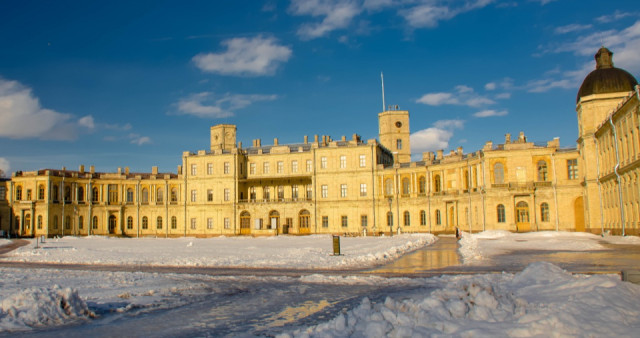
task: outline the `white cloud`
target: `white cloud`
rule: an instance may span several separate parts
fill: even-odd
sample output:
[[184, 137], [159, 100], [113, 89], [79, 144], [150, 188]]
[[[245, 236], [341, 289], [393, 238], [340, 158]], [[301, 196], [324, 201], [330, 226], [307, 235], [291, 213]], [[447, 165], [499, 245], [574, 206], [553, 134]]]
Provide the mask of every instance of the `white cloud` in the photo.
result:
[[563, 26], [558, 27], [553, 31], [557, 34], [564, 34], [588, 29], [592, 28], [592, 24], [583, 24], [585, 25], [577, 24], [570, 24]]
[[500, 111], [492, 110], [484, 110], [473, 114], [473, 116], [481, 118], [487, 117], [500, 116], [504, 116], [508, 114], [508, 111], [504, 110]]
[[298, 36], [304, 40], [309, 40], [321, 37], [335, 30], [347, 28], [355, 17], [361, 13], [363, 9], [359, 2], [353, 1], [323, 0], [292, 0], [289, 11], [295, 15], [308, 15], [314, 17], [323, 17], [320, 22], [308, 23], [303, 24], [297, 31]]
[[0, 157], [0, 177], [3, 177], [2, 173], [3, 175], [4, 173], [4, 177], [9, 177], [11, 176], [10, 169], [11, 171], [10, 164], [10, 163], [6, 158]]
[[484, 90], [492, 91], [496, 89], [497, 88], [497, 84], [494, 82], [490, 82], [486, 84], [485, 84], [484, 88], [486, 89]]
[[241, 109], [259, 101], [272, 101], [277, 99], [277, 95], [246, 94], [226, 94], [222, 96], [217, 96], [210, 92], [203, 92], [201, 93], [193, 94], [185, 98], [179, 100], [176, 105], [180, 114], [192, 115], [202, 118], [223, 118], [233, 116], [235, 110]]
[[33, 95], [32, 90], [16, 81], [6, 80], [0, 78], [0, 137], [19, 139], [36, 138], [50, 140], [72, 140], [76, 138], [81, 128], [87, 127], [88, 120], [86, 116], [78, 121], [73, 115], [69, 114], [60, 113], [50, 109], [43, 108], [40, 104], [39, 99]]
[[149, 137], [145, 136], [141, 136], [137, 134], [132, 134], [129, 134], [130, 143], [138, 145], [138, 146], [151, 143], [151, 139]]
[[443, 104], [456, 105], [462, 105], [472, 107], [478, 107], [495, 103], [494, 101], [484, 96], [482, 96], [474, 92], [472, 88], [465, 85], [457, 85], [454, 92], [446, 92], [428, 93], [419, 98], [416, 102], [434, 106], [445, 105]]
[[454, 130], [463, 128], [464, 124], [464, 120], [441, 120], [435, 122], [432, 127], [415, 132], [410, 135], [411, 149], [412, 153], [419, 154], [428, 151], [433, 151], [448, 148], [450, 140], [454, 134]]
[[505, 92], [506, 93], [501, 93], [496, 95], [495, 98], [496, 99], [507, 99], [511, 98], [511, 93]]
[[470, 1], [466, 1], [462, 6], [455, 7], [449, 2], [426, 1], [417, 5], [399, 10], [399, 14], [404, 17], [410, 27], [415, 28], [432, 28], [437, 26], [439, 22], [449, 20], [460, 14], [485, 7], [493, 2], [493, 0], [474, 0]]
[[94, 129], [95, 127], [95, 125], [94, 120], [92, 116], [88, 115], [88, 116], [83, 117], [78, 120], [78, 124], [85, 127], [89, 129]]
[[531, 0], [529, 1], [538, 2], [543, 6], [549, 3], [556, 1], [557, 0]]
[[626, 17], [639, 15], [637, 14], [639, 13], [629, 12], [623, 12], [619, 10], [617, 10], [612, 14], [608, 15], [604, 15], [596, 18], [595, 20], [601, 23], [607, 23], [619, 20]]
[[260, 76], [273, 75], [279, 66], [290, 59], [292, 52], [291, 48], [286, 46], [280, 45], [276, 39], [266, 37], [259, 36], [251, 38], [235, 38], [222, 41], [221, 45], [227, 48], [225, 51], [218, 53], [200, 53], [193, 57], [193, 61], [197, 67], [203, 71], [225, 75], [254, 76]]

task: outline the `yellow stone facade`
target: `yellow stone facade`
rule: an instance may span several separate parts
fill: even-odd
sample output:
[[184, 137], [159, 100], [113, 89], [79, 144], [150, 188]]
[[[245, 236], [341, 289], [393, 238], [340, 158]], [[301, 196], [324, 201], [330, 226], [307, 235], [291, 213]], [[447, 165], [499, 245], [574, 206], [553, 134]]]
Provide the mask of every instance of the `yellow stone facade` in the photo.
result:
[[379, 139], [362, 140], [357, 134], [336, 140], [328, 136], [305, 137], [299, 144], [280, 144], [276, 138], [268, 145], [254, 139], [250, 148], [236, 142], [236, 126], [227, 124], [210, 127], [210, 149], [184, 153], [177, 173], [159, 173], [154, 166], [150, 173], [131, 173], [127, 167], [115, 173], [100, 173], [82, 166], [77, 170], [44, 170], [14, 173], [11, 179], [0, 180], [0, 229], [19, 236], [98, 235], [178, 237], [183, 236], [205, 237], [222, 235], [333, 234], [368, 235], [395, 232], [453, 233], [456, 228], [474, 232], [495, 229], [521, 232], [551, 230], [599, 232], [605, 230], [620, 232], [624, 223], [626, 233], [638, 233], [640, 149], [638, 126], [638, 86], [634, 92], [595, 93], [578, 98], [577, 109], [579, 130], [578, 149], [561, 149], [557, 138], [541, 144], [530, 142], [522, 132], [516, 138], [507, 133], [504, 143], [487, 142], [481, 150], [465, 154], [460, 146], [446, 155], [443, 151], [423, 153], [420, 161], [411, 161], [409, 111], [391, 110], [379, 113]]

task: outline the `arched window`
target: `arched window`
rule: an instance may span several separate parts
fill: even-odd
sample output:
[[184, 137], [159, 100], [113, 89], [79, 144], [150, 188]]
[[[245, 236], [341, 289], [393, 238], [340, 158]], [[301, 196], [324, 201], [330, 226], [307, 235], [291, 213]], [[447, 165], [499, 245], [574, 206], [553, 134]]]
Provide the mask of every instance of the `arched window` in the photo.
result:
[[434, 189], [433, 189], [436, 193], [441, 191], [441, 182], [440, 175], [435, 175], [434, 178]]
[[420, 213], [420, 224], [421, 226], [425, 226], [427, 222], [426, 217], [426, 212], [423, 210], [421, 210]]
[[389, 178], [385, 180], [385, 195], [389, 196], [393, 195], [393, 180]]
[[93, 216], [92, 221], [92, 229], [98, 229], [98, 218], [97, 216]]
[[410, 182], [409, 178], [403, 178], [402, 181], [402, 194], [405, 195], [409, 195], [410, 193]]
[[127, 229], [133, 229], [133, 218], [132, 216], [128, 216], [127, 219]]
[[178, 200], [178, 195], [177, 190], [176, 188], [172, 188], [171, 191], [171, 202], [177, 202]]
[[149, 193], [147, 188], [143, 188], [142, 193], [142, 202], [143, 204], [147, 204], [149, 201]]
[[129, 203], [133, 203], [134, 197], [134, 193], [132, 188], [128, 188], [126, 191], [126, 202]]
[[545, 202], [540, 205], [540, 217], [542, 222], [549, 222], [549, 205]]
[[177, 218], [176, 216], [172, 216], [171, 221], [171, 228], [173, 229], [177, 229]]
[[505, 214], [505, 209], [504, 205], [500, 204], [497, 207], [497, 222], [500, 223], [504, 223], [506, 219]]
[[77, 199], [79, 202], [83, 202], [84, 200], [84, 189], [83, 187], [79, 187], [78, 190], [78, 194]]
[[529, 212], [528, 205], [525, 201], [521, 201], [516, 204], [517, 223], [528, 223], [529, 221]]
[[494, 166], [494, 183], [497, 184], [503, 184], [504, 182], [504, 167], [502, 163], [496, 163]]
[[435, 211], [436, 225], [440, 225], [441, 223], [441, 215], [440, 210], [437, 210]]
[[148, 220], [147, 216], [144, 216], [142, 219], [142, 229], [148, 229]]
[[70, 216], [65, 216], [65, 229], [69, 230], [70, 228]]
[[44, 200], [45, 198], [45, 186], [41, 184], [41, 185], [38, 186], [38, 199], [40, 200]]
[[59, 199], [59, 192], [58, 187], [57, 185], [53, 185], [52, 192], [52, 198], [54, 202], [57, 202]]
[[307, 229], [309, 228], [310, 212], [307, 210], [301, 210], [299, 214], [299, 225], [301, 229]]
[[79, 216], [78, 221], [78, 229], [83, 229], [83, 216]]
[[162, 187], [157, 189], [156, 200], [158, 204], [162, 204], [164, 200], [164, 196]]
[[387, 212], [387, 226], [392, 226], [393, 224], [393, 213], [391, 212]]
[[539, 160], [537, 164], [538, 181], [547, 181], [548, 177], [548, 171], [546, 162], [542, 160]]
[[37, 229], [42, 229], [42, 217], [40, 214], [37, 218]]
[[[53, 221], [53, 229], [58, 229], [58, 220], [57, 216], [54, 216]], [[19, 219], [18, 217], [17, 221]]]
[[465, 170], [464, 173], [464, 188], [465, 190], [469, 190], [469, 181], [470, 183], [469, 176], [469, 171]]
[[162, 218], [163, 217], [159, 216], [157, 218], [157, 229], [160, 230], [162, 229], [162, 222], [163, 224]]
[[404, 226], [410, 226], [410, 213], [409, 211], [405, 211], [403, 215], [404, 222]]
[[69, 202], [71, 199], [71, 190], [69, 186], [66, 186], [64, 190], [64, 200], [65, 202]]
[[99, 191], [97, 187], [94, 187], [92, 190], [92, 201], [94, 202], [98, 202], [99, 200]]
[[418, 180], [418, 189], [419, 194], [424, 194], [426, 189], [426, 180], [424, 176], [420, 176]]
[[16, 195], [15, 200], [22, 200], [22, 188], [21, 186], [17, 186], [16, 189]]

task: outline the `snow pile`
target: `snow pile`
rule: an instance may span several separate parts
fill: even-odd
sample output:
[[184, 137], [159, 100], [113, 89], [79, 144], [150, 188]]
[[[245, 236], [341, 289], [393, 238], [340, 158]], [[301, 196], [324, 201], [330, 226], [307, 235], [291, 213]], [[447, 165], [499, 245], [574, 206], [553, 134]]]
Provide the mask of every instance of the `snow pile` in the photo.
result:
[[28, 329], [34, 327], [58, 325], [77, 320], [89, 318], [93, 316], [86, 303], [78, 295], [77, 290], [69, 288], [62, 289], [57, 284], [50, 288], [29, 288], [3, 299], [0, 303], [0, 330], [6, 330], [11, 331]]
[[640, 286], [620, 281], [618, 276], [598, 276], [572, 275], [550, 263], [539, 262], [530, 265], [519, 274], [460, 276], [447, 276], [439, 278], [444, 286], [429, 293], [421, 291], [395, 298], [387, 297], [384, 303], [373, 304], [368, 298], [364, 298], [359, 306], [327, 322], [280, 335], [280, 337], [317, 337], [340, 336], [381, 337], [385, 336], [398, 337], [448, 335], [468, 337], [477, 336], [517, 336], [521, 337], [540, 336], [633, 336], [640, 332]]
[[7, 239], [1, 238], [0, 239], [0, 247], [11, 244], [12, 242], [12, 241]]

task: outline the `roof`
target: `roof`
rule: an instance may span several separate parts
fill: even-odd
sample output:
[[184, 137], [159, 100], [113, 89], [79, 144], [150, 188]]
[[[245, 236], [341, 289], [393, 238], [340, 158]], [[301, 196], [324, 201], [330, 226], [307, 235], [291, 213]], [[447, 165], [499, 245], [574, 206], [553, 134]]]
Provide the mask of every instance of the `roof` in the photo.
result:
[[595, 55], [596, 65], [596, 69], [586, 76], [578, 92], [577, 99], [577, 103], [583, 97], [594, 94], [600, 94], [633, 91], [635, 87], [638, 83], [634, 76], [622, 69], [614, 67], [612, 59], [613, 53], [606, 48], [602, 46]]

